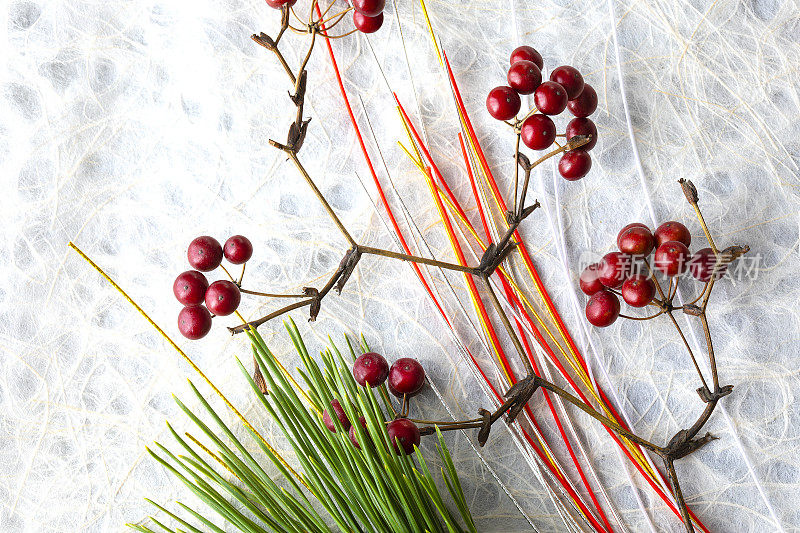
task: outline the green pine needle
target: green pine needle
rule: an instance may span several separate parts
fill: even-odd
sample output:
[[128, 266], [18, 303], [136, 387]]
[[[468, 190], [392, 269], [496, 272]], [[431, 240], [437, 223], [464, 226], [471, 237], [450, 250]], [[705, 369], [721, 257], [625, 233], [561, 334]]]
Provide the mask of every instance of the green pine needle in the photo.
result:
[[[321, 364], [311, 357], [293, 320], [285, 326], [304, 366], [296, 371], [309, 390], [301, 394], [283, 371], [257, 331], [247, 331], [254, 357], [267, 383], [269, 395], [262, 394], [241, 361], [239, 366], [256, 397], [290, 443], [300, 467], [300, 480], [267, 445], [250, 435], [279, 473], [274, 480], [225, 423], [190, 381], [190, 385], [202, 408], [197, 414], [175, 397], [179, 407], [207, 439], [201, 447], [190, 434], [186, 440], [169, 425], [170, 433], [181, 451], [178, 455], [156, 442], [157, 450], [147, 452], [190, 489], [208, 508], [199, 511], [179, 502], [180, 511], [174, 512], [152, 501], [146, 500], [182, 529], [173, 529], [152, 517], [150, 521], [164, 531], [202, 531], [189, 520], [201, 522], [206, 530], [222, 532], [219, 521], [244, 533], [279, 532], [295, 533], [336, 531], [449, 532], [476, 531], [453, 461], [437, 427], [437, 451], [442, 463], [441, 478], [449, 493], [449, 505], [440, 491], [419, 448], [413, 456], [397, 455], [386, 431], [391, 405], [386, 386], [368, 390], [356, 383], [349, 368], [358, 351], [370, 351], [363, 334], [356, 346], [346, 337], [348, 362], [333, 342], [320, 354]], [[335, 399], [339, 401], [351, 422], [365, 417], [366, 429], [355, 423], [360, 449], [354, 447], [336, 416], [331, 418], [339, 431], [332, 433], [324, 426], [320, 412]], [[136, 531], [154, 532], [142, 524], [127, 524]], [[190, 516], [180, 517], [181, 510]]]

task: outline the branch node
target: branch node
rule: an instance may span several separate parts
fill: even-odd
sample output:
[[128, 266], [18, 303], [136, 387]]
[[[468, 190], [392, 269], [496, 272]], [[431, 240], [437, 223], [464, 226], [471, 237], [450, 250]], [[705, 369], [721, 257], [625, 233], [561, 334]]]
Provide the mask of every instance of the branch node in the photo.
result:
[[684, 457], [696, 451], [717, 438], [709, 433], [706, 433], [703, 437], [696, 439], [689, 438], [689, 431], [685, 429], [678, 432], [670, 441], [665, 450], [664, 456], [669, 460], [673, 461]]
[[303, 294], [313, 299], [313, 301], [310, 305], [309, 312], [309, 322], [315, 321], [320, 311], [321, 307], [321, 302], [322, 298], [317, 288], [311, 287], [303, 287], [302, 290]]
[[718, 400], [730, 394], [733, 389], [733, 385], [728, 385], [720, 388], [713, 392], [706, 387], [701, 387], [696, 390], [701, 399], [706, 403], [710, 403]]
[[290, 125], [289, 132], [287, 136], [287, 145], [284, 149], [284, 151], [290, 151], [296, 154], [301, 148], [304, 142], [307, 130], [307, 127], [311, 119], [310, 118], [299, 122], [294, 122]]
[[340, 294], [349, 278], [360, 260], [362, 253], [358, 246], [355, 246], [350, 248], [341, 261], [338, 269], [339, 271], [339, 276], [336, 285], [336, 291]]
[[517, 152], [516, 156], [518, 159], [518, 164], [525, 172], [529, 172], [533, 168], [531, 163], [529, 159], [525, 154], [521, 152]]
[[273, 52], [277, 50], [277, 46], [274, 40], [269, 36], [261, 31], [260, 35], [252, 34], [251, 39], [263, 47]]
[[492, 415], [488, 410], [484, 409], [480, 409], [478, 413], [482, 418], [482, 424], [477, 437], [479, 446], [483, 447], [488, 439], [491, 428], [493, 422]]
[[307, 77], [308, 71], [304, 69], [301, 74], [298, 82], [296, 90], [294, 94], [289, 93], [289, 97], [295, 105], [295, 106], [300, 107], [304, 103], [304, 99], [306, 91], [307, 81]]
[[695, 316], [701, 316], [703, 312], [702, 308], [694, 304], [686, 304], [682, 306], [682, 308], [684, 313], [688, 315]]

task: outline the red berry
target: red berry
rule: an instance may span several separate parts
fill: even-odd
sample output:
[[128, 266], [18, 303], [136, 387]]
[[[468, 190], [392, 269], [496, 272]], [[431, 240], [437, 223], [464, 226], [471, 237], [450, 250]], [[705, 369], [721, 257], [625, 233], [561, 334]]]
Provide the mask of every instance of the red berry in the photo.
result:
[[281, 9], [284, 5], [288, 7], [292, 7], [298, 0], [266, 0], [267, 5], [275, 9]]
[[210, 312], [202, 305], [185, 306], [180, 312], [178, 318], [178, 325], [180, 333], [189, 340], [196, 340], [202, 338], [210, 331], [212, 323], [212, 318]]
[[541, 70], [544, 64], [542, 57], [535, 49], [527, 45], [523, 45], [515, 49], [510, 56], [510, 64], [512, 65], [518, 61], [525, 60], [533, 62]]
[[688, 229], [681, 223], [674, 221], [669, 221], [659, 226], [654, 233], [657, 245], [660, 245], [669, 241], [677, 241], [682, 243], [688, 247], [691, 243], [691, 235]]
[[622, 297], [626, 303], [634, 307], [643, 307], [652, 301], [656, 291], [654, 282], [649, 278], [643, 275], [634, 275], [627, 279], [623, 284], [621, 290]]
[[353, 366], [353, 374], [356, 382], [363, 387], [368, 385], [372, 388], [382, 385], [386, 379], [389, 373], [389, 366], [385, 358], [379, 354], [374, 352], [369, 352], [363, 354], [356, 359]]
[[639, 226], [628, 227], [619, 233], [617, 239], [617, 244], [620, 251], [627, 254], [647, 256], [651, 253], [655, 246], [655, 239], [648, 228]]
[[368, 34], [373, 33], [379, 30], [383, 23], [384, 19], [383, 13], [380, 13], [376, 16], [367, 16], [354, 9], [353, 16], [353, 21], [356, 28], [363, 33]]
[[520, 94], [531, 94], [541, 84], [542, 78], [540, 68], [534, 62], [525, 60], [519, 60], [510, 66], [507, 76], [508, 85]]
[[242, 235], [236, 235], [229, 238], [224, 245], [224, 255], [229, 262], [233, 264], [243, 264], [251, 258], [253, 253], [253, 247], [251, 241]]
[[383, 12], [385, 5], [385, 0], [352, 0], [352, 5], [355, 10], [368, 17], [375, 17], [379, 15]]
[[396, 453], [400, 454], [401, 450], [407, 455], [414, 452], [414, 447], [420, 445], [420, 432], [417, 426], [412, 422], [405, 418], [398, 418], [388, 424], [387, 429], [390, 441], [393, 443]]
[[491, 90], [488, 95], [486, 101], [486, 106], [491, 116], [498, 120], [508, 120], [514, 118], [521, 108], [521, 101], [516, 91], [509, 87], [505, 86], [500, 86]]
[[[356, 427], [355, 425], [351, 425], [349, 431], [349, 437], [354, 446], [359, 449], [361, 448], [358, 442], [357, 438]], [[362, 415], [358, 421], [364, 431], [364, 434], [368, 437], [366, 422], [366, 420]]]
[[568, 102], [567, 106], [572, 114], [578, 117], [585, 118], [592, 114], [596, 109], [598, 104], [598, 100], [596, 92], [590, 84], [585, 83], [582, 91], [578, 97]]
[[586, 294], [590, 296], [603, 289], [603, 286], [599, 279], [600, 267], [600, 263], [598, 263], [588, 265], [581, 274], [579, 280], [580, 289]]
[[222, 260], [223, 254], [222, 248], [219, 242], [211, 236], [202, 236], [194, 239], [190, 244], [188, 248], [187, 255], [189, 264], [194, 268], [202, 272], [207, 272], [213, 270], [219, 266]]
[[618, 317], [620, 312], [620, 304], [616, 295], [607, 290], [601, 290], [593, 295], [588, 302], [585, 309], [585, 313], [588, 321], [593, 325], [597, 327], [607, 327], [614, 323]]
[[219, 280], [214, 282], [208, 287], [205, 297], [205, 302], [208, 310], [218, 316], [226, 316], [232, 314], [239, 306], [241, 299], [241, 294], [237, 285], [230, 281], [226, 280]]
[[632, 261], [632, 257], [621, 252], [610, 252], [604, 256], [599, 264], [599, 280], [604, 287], [616, 288], [620, 286], [630, 273], [633, 266]]
[[550, 80], [560, 84], [566, 91], [569, 100], [572, 100], [579, 96], [583, 90], [584, 86], [584, 79], [578, 70], [570, 66], [560, 66], [553, 70], [550, 75]]
[[585, 150], [578, 148], [564, 153], [558, 163], [558, 169], [563, 178], [569, 181], [575, 181], [585, 176], [590, 171], [592, 163], [590, 155]]
[[195, 305], [202, 304], [209, 284], [205, 276], [201, 273], [197, 271], [192, 270], [181, 273], [175, 280], [173, 286], [173, 292], [178, 301], [184, 305]]
[[547, 81], [540, 84], [534, 93], [534, 102], [537, 109], [541, 112], [547, 115], [558, 115], [565, 109], [568, 101], [567, 94], [564, 88], [560, 85], [552, 81]]
[[521, 140], [528, 148], [535, 150], [542, 150], [551, 146], [555, 140], [556, 136], [556, 127], [553, 121], [548, 116], [541, 114], [534, 114], [524, 120], [520, 128]]
[[597, 144], [597, 129], [593, 121], [587, 118], [573, 118], [568, 124], [565, 131], [566, 139], [569, 140], [573, 137], [580, 135], [586, 135], [591, 136], [591, 139], [585, 144], [579, 147], [583, 150], [589, 151]]
[[389, 371], [388, 379], [389, 389], [394, 394], [401, 397], [405, 394], [409, 395], [413, 395], [420, 391], [424, 384], [425, 374], [423, 367], [417, 360], [410, 358], [400, 358], [393, 363]]
[[681, 274], [686, 271], [690, 257], [690, 251], [684, 243], [676, 241], [667, 241], [660, 245], [656, 250], [654, 256], [654, 266], [665, 275], [671, 277]]
[[696, 279], [702, 282], [709, 282], [713, 275], [716, 279], [721, 278], [725, 273], [727, 269], [727, 265], [723, 265], [717, 266], [717, 259], [711, 248], [704, 248], [697, 251], [692, 257], [689, 262], [688, 269], [691, 275]]
[[[331, 409], [336, 416], [345, 432], [350, 428], [351, 424], [346, 414], [339, 401], [334, 398], [331, 403]], [[323, 423], [330, 431], [335, 433], [337, 430], [336, 426], [331, 417], [328, 410], [323, 411]]]

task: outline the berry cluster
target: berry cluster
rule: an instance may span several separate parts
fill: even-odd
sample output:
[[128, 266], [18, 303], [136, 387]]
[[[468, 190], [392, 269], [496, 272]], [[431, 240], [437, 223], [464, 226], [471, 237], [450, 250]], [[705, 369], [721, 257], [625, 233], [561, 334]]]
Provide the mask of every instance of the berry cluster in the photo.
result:
[[[507, 121], [514, 119], [514, 126], [526, 147], [535, 150], [545, 150], [554, 144], [558, 135], [555, 124], [550, 116], [560, 115], [567, 108], [575, 117], [567, 124], [564, 136], [568, 140], [577, 136], [590, 136], [590, 141], [580, 147], [565, 152], [558, 163], [559, 174], [569, 181], [579, 180], [591, 170], [591, 157], [588, 152], [597, 144], [597, 130], [595, 124], [588, 118], [597, 108], [598, 100], [596, 92], [583, 78], [580, 72], [572, 66], [559, 66], [551, 72], [549, 81], [542, 81], [543, 58], [535, 49], [529, 46], [520, 46], [513, 51], [510, 57], [510, 67], [507, 74], [508, 86], [500, 86], [490, 90], [485, 103], [491, 116], [498, 120]], [[515, 119], [521, 108], [520, 95], [533, 94], [535, 108], [522, 119]]]
[[[398, 416], [387, 424], [386, 431], [398, 454], [402, 452], [407, 455], [414, 452], [414, 447], [419, 445], [421, 438], [420, 430], [414, 422], [405, 416], [407, 400], [418, 393], [424, 385], [425, 373], [420, 363], [413, 358], [400, 358], [390, 366], [383, 356], [374, 352], [367, 352], [358, 357], [354, 363], [352, 371], [355, 381], [362, 386], [375, 388], [387, 382], [388, 388], [391, 393], [403, 399], [403, 408]], [[334, 414], [343, 430], [348, 431], [350, 440], [356, 447], [360, 448], [355, 427], [351, 423], [339, 401], [335, 399], [331, 402], [330, 411]], [[337, 427], [328, 409], [323, 414], [323, 423], [332, 432], [337, 432]], [[359, 417], [359, 423], [366, 431], [366, 421], [364, 417]]]
[[189, 270], [178, 275], [173, 284], [173, 291], [176, 298], [184, 307], [180, 312], [178, 318], [178, 327], [183, 336], [193, 341], [202, 338], [210, 331], [213, 316], [227, 316], [237, 310], [241, 300], [241, 294], [237, 283], [229, 280], [217, 280], [210, 284], [203, 272], [211, 272], [221, 265], [223, 257], [235, 265], [243, 265], [251, 258], [253, 251], [252, 243], [245, 236], [237, 235], [226, 240], [224, 247], [213, 237], [203, 236], [195, 238], [190, 244], [187, 252], [188, 262], [196, 270]]
[[[379, 30], [382, 25], [384, 20], [383, 11], [385, 7], [385, 0], [350, 0], [353, 12], [353, 21], [357, 30], [363, 33], [373, 33]], [[297, 0], [266, 0], [267, 5], [275, 9], [291, 8], [296, 4]]]
[[613, 324], [620, 315], [619, 295], [631, 307], [640, 308], [652, 304], [662, 308], [672, 294], [662, 295], [665, 300], [656, 302], [657, 282], [653, 279], [654, 271], [649, 269], [648, 257], [653, 254], [653, 268], [671, 280], [687, 272], [697, 280], [706, 283], [713, 277], [717, 279], [725, 274], [726, 266], [719, 263], [711, 248], [703, 248], [692, 254], [689, 250], [691, 235], [688, 229], [681, 222], [671, 221], [661, 225], [653, 232], [643, 223], [633, 223], [622, 228], [617, 237], [618, 251], [607, 253], [600, 262], [585, 267], [579, 279], [580, 289], [590, 297], [585, 310], [588, 321], [595, 326], [604, 327]]

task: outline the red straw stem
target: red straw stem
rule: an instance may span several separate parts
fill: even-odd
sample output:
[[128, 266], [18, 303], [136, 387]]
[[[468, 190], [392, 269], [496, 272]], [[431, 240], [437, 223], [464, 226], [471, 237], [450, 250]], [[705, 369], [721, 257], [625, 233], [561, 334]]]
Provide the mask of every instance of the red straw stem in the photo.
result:
[[[516, 381], [514, 374], [498, 341], [492, 324], [485, 309], [485, 307], [478, 293], [472, 275], [465, 273], [464, 276], [468, 283], [471, 291], [479, 309], [482, 317], [487, 325], [491, 335], [502, 361], [512, 383]], [[433, 184], [433, 180], [430, 167], [426, 167], [427, 175], [435, 201], [439, 210], [442, 215], [442, 219], [458, 259], [459, 264], [466, 265], [466, 260], [459, 242], [456, 237], [452, 224], [439, 195], [438, 190]], [[593, 514], [588, 510], [569, 484], [561, 476], [557, 476], [561, 481], [562, 486], [566, 489], [587, 518], [597, 530], [602, 531], [604, 530], [601, 524], [599, 524]], [[555, 470], [546, 458], [543, 452], [539, 455], [547, 465], [551, 472], [555, 472]], [[540, 434], [542, 434], [541, 430], [534, 418], [531, 410], [526, 407], [528, 413]], [[562, 436], [565, 440], [566, 438], [562, 428]], [[609, 525], [607, 531], [612, 531]], [[591, 488], [587, 487], [591, 494]], [[596, 503], [596, 498], [592, 498]], [[556, 412], [553, 410], [554, 417]], [[573, 459], [576, 461], [573, 453]], [[561, 428], [560, 422], [558, 425]]]
[[[478, 156], [491, 188], [498, 201], [501, 210], [505, 210], [506, 206], [481, 147], [464, 105], [450, 64], [445, 51], [442, 52], [457, 104], [462, 113], [467, 131], [474, 144]], [[533, 276], [535, 283], [539, 289], [548, 308], [552, 313], [564, 337], [577, 357], [583, 369], [588, 373], [586, 363], [565, 326], [561, 317], [550, 298], [534, 265], [530, 255], [520, 234], [517, 230], [514, 235], [520, 245], [521, 253], [523, 260]], [[675, 507], [644, 471], [637, 461], [633, 460], [631, 455], [614, 433], [610, 429], [606, 428], [616, 442], [622, 447], [624, 452], [676, 515], [680, 516], [679, 512]], [[614, 409], [598, 385], [601, 396], [620, 425], [625, 428], [624, 422]], [[698, 526], [704, 531], [708, 531], [703, 524], [699, 522], [693, 512], [689, 510], [690, 515], [694, 518]], [[660, 476], [664, 479], [664, 475], [659, 471]], [[579, 394], [585, 402], [585, 396]], [[581, 392], [576, 387], [576, 392]], [[561, 371], [567, 377], [567, 373]]]

